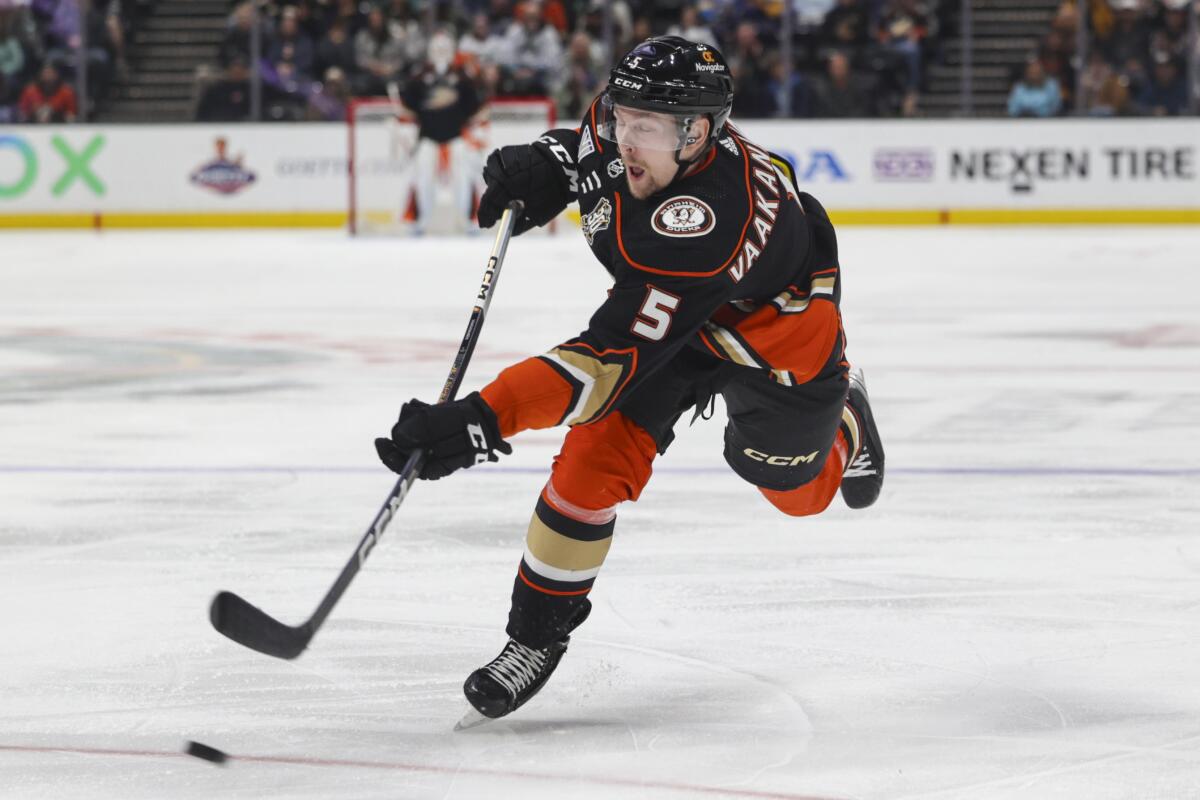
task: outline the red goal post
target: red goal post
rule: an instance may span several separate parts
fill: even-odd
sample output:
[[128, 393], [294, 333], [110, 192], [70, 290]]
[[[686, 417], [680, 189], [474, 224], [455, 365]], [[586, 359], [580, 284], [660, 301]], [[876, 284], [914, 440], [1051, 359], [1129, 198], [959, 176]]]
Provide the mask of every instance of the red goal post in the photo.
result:
[[[348, 225], [351, 234], [404, 235], [410, 228], [414, 192], [417, 127], [413, 117], [387, 97], [352, 99], [347, 111], [349, 204]], [[482, 190], [480, 175], [486, 155], [497, 146], [530, 142], [555, 125], [556, 115], [552, 100], [538, 98], [499, 98], [487, 102], [465, 130], [461, 145], [454, 148], [456, 162], [444, 166], [469, 182], [476, 193]], [[455, 210], [440, 208], [436, 212], [442, 216], [455, 216]]]

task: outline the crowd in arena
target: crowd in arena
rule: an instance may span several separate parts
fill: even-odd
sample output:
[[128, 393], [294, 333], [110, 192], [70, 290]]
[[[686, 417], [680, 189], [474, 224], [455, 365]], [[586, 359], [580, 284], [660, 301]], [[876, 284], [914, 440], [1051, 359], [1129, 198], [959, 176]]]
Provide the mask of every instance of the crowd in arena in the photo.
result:
[[[1176, 116], [1186, 113], [1189, 105], [1187, 71], [1189, 67], [1189, 41], [1188, 0], [1094, 0], [1089, 5], [1086, 53], [1077, 52], [1079, 14], [1075, 0], [1063, 0], [1044, 39], [1015, 81], [1007, 104], [1010, 116], [1051, 117], [1077, 109], [1090, 116]], [[1082, 75], [1076, 75], [1078, 65], [1085, 62]]]
[[[384, 94], [422, 66], [427, 42], [438, 32], [453, 37], [457, 50], [456, 64], [475, 81], [484, 97], [543, 96], [554, 98], [560, 117], [575, 118], [603, 87], [612, 58], [652, 35], [672, 34], [717, 45], [728, 60], [737, 86], [734, 114], [743, 117], [799, 116], [844, 117], [913, 115], [917, 112], [924, 65], [938, 56], [939, 15], [922, 0], [832, 0], [807, 3], [795, 23], [792, 51], [795, 70], [788, 76], [780, 39], [782, 2], [762, 0], [729, 0], [692, 3], [619, 0], [607, 3], [612, 18], [605, 20], [605, 3], [556, 0], [465, 0], [420, 12], [407, 0], [367, 6], [356, 0], [303, 0], [280, 8], [267, 26], [264, 71], [270, 117], [292, 119], [338, 119], [349, 97]], [[252, 14], [248, 1], [235, 9], [219, 66], [221, 73], [199, 105], [199, 119], [241, 118], [243, 108]]]
[[[453, 42], [455, 66], [474, 81], [482, 97], [545, 96], [553, 98], [561, 118], [575, 118], [603, 87], [611, 59], [649, 36], [668, 33], [714, 44], [725, 54], [736, 82], [736, 117], [888, 117], [921, 115], [929, 65], [944, 61], [948, 15], [960, 5], [954, 0], [458, 0], [449, 3], [422, 0], [242, 0], [232, 7], [216, 61], [198, 69], [194, 119], [214, 121], [244, 120], [250, 116], [252, 61], [257, 54], [264, 120], [341, 120], [351, 97], [402, 93], [404, 84], [427, 61], [429, 43], [439, 36]], [[1182, 114], [1188, 109], [1188, 0], [1088, 0], [1088, 48], [1082, 59], [1077, 49], [1078, 0], [1063, 0], [1037, 51], [1013, 80], [1007, 108], [1011, 116]], [[83, 15], [78, 0], [0, 0], [0, 122], [67, 122], [81, 115], [75, 89], [82, 30], [90, 96], [103, 98], [114, 77], [127, 71], [124, 45], [130, 18], [120, 7], [131, 0], [90, 0]], [[792, 2], [791, 41], [781, 42], [783, 2]], [[152, 8], [155, 0], [132, 0]]]
[[73, 81], [83, 61], [90, 96], [101, 96], [107, 92], [114, 75], [127, 69], [124, 55], [127, 17], [121, 14], [121, 0], [89, 0], [84, 13], [78, 0], [0, 0], [0, 123], [24, 122], [43, 123], [74, 121], [81, 112]]

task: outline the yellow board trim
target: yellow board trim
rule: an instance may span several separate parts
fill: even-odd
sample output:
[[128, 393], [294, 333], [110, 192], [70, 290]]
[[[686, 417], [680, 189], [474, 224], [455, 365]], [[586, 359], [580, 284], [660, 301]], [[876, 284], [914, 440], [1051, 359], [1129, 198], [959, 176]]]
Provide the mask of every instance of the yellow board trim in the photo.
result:
[[116, 212], [32, 213], [0, 214], [0, 229], [130, 229], [177, 228], [337, 228], [347, 226], [346, 212], [251, 212]]
[[1115, 224], [1138, 225], [1181, 225], [1200, 224], [1200, 209], [1172, 208], [1148, 209], [999, 209], [970, 208], [940, 210], [926, 209], [912, 210], [848, 209], [830, 211], [831, 221], [839, 225], [1107, 225]]
[[[966, 208], [962, 209], [845, 209], [830, 211], [831, 220], [838, 225], [896, 226], [929, 225], [1200, 225], [1200, 208], [1114, 209], [1103, 208], [1089, 209], [1070, 208], [1042, 209]], [[346, 212], [247, 212], [124, 212], [0, 213], [0, 229], [103, 229], [304, 228], [344, 228], [348, 222]], [[570, 222], [579, 223], [579, 212], [570, 208], [564, 215]]]

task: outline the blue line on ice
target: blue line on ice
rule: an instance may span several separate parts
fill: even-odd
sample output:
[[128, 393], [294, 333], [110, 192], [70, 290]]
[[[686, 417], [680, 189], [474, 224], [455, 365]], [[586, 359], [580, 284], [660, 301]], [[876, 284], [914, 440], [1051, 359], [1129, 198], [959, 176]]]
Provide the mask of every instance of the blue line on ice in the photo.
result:
[[[70, 474], [91, 475], [114, 474], [380, 474], [383, 468], [376, 467], [296, 465], [230, 466], [170, 465], [150, 466], [0, 465], [0, 474]], [[1200, 477], [1200, 467], [1161, 468], [1047, 467], [981, 467], [894, 467], [888, 469], [888, 475], [929, 476], [944, 476], [948, 475], [1006, 477], [1057, 476], [1134, 477]], [[690, 467], [665, 466], [656, 469], [655, 474], [697, 475], [731, 473], [725, 465]], [[548, 472], [548, 467], [499, 466], [477, 471], [476, 475], [525, 474], [543, 474]]]

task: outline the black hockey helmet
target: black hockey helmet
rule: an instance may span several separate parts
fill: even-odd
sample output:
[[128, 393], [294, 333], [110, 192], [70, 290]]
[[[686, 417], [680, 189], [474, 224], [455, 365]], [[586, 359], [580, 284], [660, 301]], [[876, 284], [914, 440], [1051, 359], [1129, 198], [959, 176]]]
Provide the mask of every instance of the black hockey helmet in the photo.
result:
[[[669, 114], [688, 121], [683, 130], [690, 128], [690, 121], [701, 115], [707, 115], [711, 121], [710, 142], [719, 137], [731, 111], [733, 96], [733, 81], [723, 56], [712, 46], [675, 36], [661, 36], [648, 39], [628, 52], [611, 71], [604, 101], [608, 106], [617, 105], [646, 111]], [[695, 140], [686, 139], [686, 133], [681, 136], [674, 149], [680, 149]], [[601, 135], [615, 140], [615, 134], [610, 127], [608, 136], [602, 130]]]

